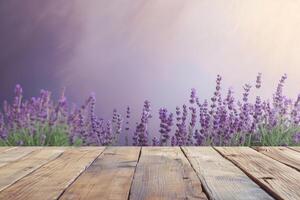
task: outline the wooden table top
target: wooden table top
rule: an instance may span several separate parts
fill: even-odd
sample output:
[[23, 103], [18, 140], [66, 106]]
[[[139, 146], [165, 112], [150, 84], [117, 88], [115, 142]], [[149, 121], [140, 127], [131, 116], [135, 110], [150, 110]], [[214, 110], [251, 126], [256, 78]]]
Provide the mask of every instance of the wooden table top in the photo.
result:
[[63, 199], [92, 199], [135, 200], [152, 199], [156, 200], [165, 199], [169, 200], [182, 199], [220, 199], [233, 200], [286, 199], [300, 200], [300, 147], [256, 147], [252, 148], [246, 147], [0, 147], [0, 200], [7, 200], [11, 199], [15, 200], [24, 199], [32, 200]]

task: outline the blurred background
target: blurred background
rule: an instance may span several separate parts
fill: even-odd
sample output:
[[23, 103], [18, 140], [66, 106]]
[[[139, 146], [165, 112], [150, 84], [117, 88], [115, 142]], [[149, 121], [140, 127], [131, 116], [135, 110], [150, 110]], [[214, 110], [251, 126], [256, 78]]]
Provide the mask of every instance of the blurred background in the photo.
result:
[[157, 113], [160, 107], [166, 107], [175, 112], [175, 106], [187, 102], [191, 88], [196, 88], [200, 99], [210, 98], [214, 90], [216, 74], [223, 75], [223, 89], [233, 88], [237, 97], [241, 96], [243, 83], [254, 83], [258, 72], [263, 73], [263, 87], [253, 95], [260, 95], [270, 99], [280, 76], [287, 72], [288, 78], [284, 93], [292, 98], [296, 97], [300, 91], [300, 1], [288, 0], [255, 0], [247, 1], [225, 0], [81, 0], [53, 0], [49, 1], [31, 0], [0, 1], [0, 101], [12, 98], [14, 85], [18, 83], [23, 86], [26, 97], [38, 95], [40, 89], [52, 90], [54, 96], [58, 97], [62, 88], [66, 86], [66, 94], [70, 102], [81, 104], [91, 92], [95, 92], [97, 99], [97, 110], [100, 116], [106, 118], [111, 117], [113, 108], [117, 108], [124, 115], [127, 104], [133, 109], [134, 121], [139, 118], [144, 99], [152, 103], [153, 112]]

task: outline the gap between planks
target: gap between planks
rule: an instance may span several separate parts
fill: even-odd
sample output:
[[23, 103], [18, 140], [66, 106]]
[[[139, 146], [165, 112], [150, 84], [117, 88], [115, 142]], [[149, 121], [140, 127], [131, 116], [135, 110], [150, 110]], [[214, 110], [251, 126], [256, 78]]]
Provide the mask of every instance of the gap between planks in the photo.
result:
[[294, 169], [271, 158], [248, 147], [214, 147], [218, 152], [231, 161], [242, 170], [253, 180], [270, 194], [277, 199], [284, 199], [299, 200], [300, 194], [300, 188], [299, 184], [300, 177], [300, 173]]
[[131, 196], [131, 191], [132, 187], [135, 174], [136, 172], [138, 162], [139, 163], [141, 156], [142, 151], [142, 147], [140, 147], [139, 155], [138, 156], [137, 163], [134, 170], [132, 179], [130, 185], [129, 193], [127, 199], [128, 200], [130, 200]]
[[18, 147], [0, 147], [0, 153], [1, 153], [14, 149]]
[[202, 189], [201, 183], [190, 163], [188, 161], [179, 147], [142, 147], [141, 156], [136, 168], [130, 194], [130, 199], [134, 200], [147, 199], [208, 199]]
[[103, 199], [128, 199], [132, 181], [141, 150], [141, 147], [108, 147], [77, 179], [73, 184], [69, 186], [61, 196], [60, 199], [63, 200], [74, 200], [78, 199], [83, 200], [95, 200], [100, 198]]
[[200, 179], [206, 193], [210, 199], [217, 200], [221, 200], [225, 199], [232, 200], [269, 200], [273, 199], [270, 195], [263, 190], [254, 182], [243, 172], [231, 162], [226, 159], [215, 150], [211, 147], [181, 147], [182, 150], [191, 164]]
[[253, 149], [267, 156], [284, 164], [299, 171], [300, 171], [300, 152], [298, 152], [286, 147], [253, 147]]
[[300, 152], [300, 147], [298, 146], [293, 147], [295, 146], [293, 146], [289, 146], [291, 147], [286, 147], [288, 148], [298, 152]]
[[15, 183], [9, 187], [0, 192], [0, 199], [29, 200], [40, 200], [42, 196], [42, 198], [46, 200], [49, 199], [57, 199], [64, 191], [68, 186], [72, 184], [81, 173], [102, 153], [105, 148], [103, 147], [82, 147], [78, 148], [67, 148], [62, 155], [55, 159], [47, 163], [33, 172], [28, 176], [26, 176]]
[[8, 165], [8, 164], [18, 160], [27, 155], [28, 155], [33, 152], [37, 150], [41, 149], [41, 147], [17, 147], [15, 148], [10, 148], [6, 149], [0, 153], [0, 168], [5, 166]]
[[[100, 153], [91, 163], [92, 164], [88, 165], [74, 178], [71, 177], [71, 182], [68, 182], [68, 185], [58, 191], [59, 190], [53, 193], [57, 195], [59, 193], [58, 197], [54, 195], [52, 195], [56, 197], [54, 198], [62, 197], [63, 199], [64, 195], [68, 195], [69, 190], [72, 191], [71, 189], [73, 185], [76, 185], [77, 181], [79, 181], [81, 176], [83, 176], [86, 172], [96, 161], [99, 158], [104, 155]], [[6, 159], [10, 156], [4, 156], [4, 158], [6, 158], [5, 164], [0, 167], [0, 169], [15, 164], [16, 167], [18, 165], [14, 163], [18, 163], [25, 162], [22, 160], [27, 160], [24, 158], [27, 158], [36, 153], [35, 151], [39, 148], [35, 148], [37, 149], [33, 151], [27, 150], [30, 152], [28, 153], [24, 153], [22, 154], [22, 151], [16, 150], [11, 154], [9, 155], [17, 155], [17, 159]], [[132, 196], [132, 191], [134, 192], [134, 184], [135, 179], [132, 180], [129, 185], [132, 185], [125, 189], [128, 193], [124, 195], [124, 199], [138, 199], [139, 198], [135, 198], [134, 194]], [[193, 148], [191, 147], [183, 147], [180, 151], [183, 156], [187, 161], [189, 165], [192, 170], [193, 171], [198, 174], [198, 177], [200, 178], [197, 170], [196, 170], [184, 149], [187, 148]], [[271, 194], [276, 197], [280, 199], [281, 197], [276, 193], [277, 191], [274, 193], [268, 189], [269, 188], [263, 186], [263, 183], [257, 182], [257, 180], [253, 174], [249, 174], [245, 172], [248, 176], [256, 182]], [[245, 170], [237, 164], [236, 165], [236, 161], [234, 161], [223, 154], [216, 148], [217, 149], [216, 153], [224, 159], [226, 160], [233, 165], [235, 165], [243, 171]], [[49, 162], [45, 163], [39, 168], [30, 172], [30, 176], [26, 175], [23, 179], [21, 179], [17, 182], [25, 180], [29, 177], [30, 178], [33, 174], [35, 177], [36, 171], [38, 171], [46, 165], [50, 164], [50, 160]], [[213, 194], [209, 194], [208, 190], [209, 186], [205, 186], [204, 183], [208, 185], [207, 181], [202, 181], [201, 179], [200, 185], [201, 188], [201, 184], [202, 185], [207, 195], [211, 199], [219, 199], [217, 198], [212, 198]], [[225, 177], [226, 178], [222, 177], [219, 179], [225, 179], [225, 185], [227, 180], [227, 182], [234, 181], [240, 181], [240, 179], [236, 180], [232, 180], [226, 176], [229, 174], [226, 174]], [[143, 158], [142, 151], [140, 150], [137, 157], [137, 165], [139, 165], [139, 158]], [[19, 148], [15, 148], [2, 152], [0, 155], [0, 159], [3, 154], [3, 153], [7, 154], [10, 151], [14, 149], [18, 149]], [[133, 167], [133, 174], [134, 178], [138, 169], [138, 167]], [[294, 196], [290, 197], [291, 196], [285, 196], [286, 199], [295, 199]], [[269, 157], [258, 152], [257, 153], [270, 159], [272, 160], [274, 159]], [[160, 147], [144, 147], [141, 149], [154, 148], [162, 148]], [[43, 195], [43, 199], [47, 199], [48, 193], [47, 196]], [[210, 182], [211, 186], [209, 187], [215, 186], [212, 184], [218, 184]], [[153, 155], [160, 157], [162, 156], [160, 155], [155, 155], [157, 152]], [[182, 158], [180, 159], [176, 158], [173, 160], [182, 160]], [[27, 198], [30, 199], [35, 199], [34, 196], [30, 196], [33, 198]], [[51, 162], [55, 161], [58, 158], [54, 158], [55, 160], [51, 160]], [[238, 149], [241, 147], [234, 147], [232, 148]], [[110, 148], [119, 148], [117, 147], [107, 147]], [[0, 199], [2, 199], [2, 197], [0, 192]], [[69, 149], [77, 149], [75, 148], [66, 148]], [[167, 147], [172, 149], [175, 147]], [[197, 148], [204, 148], [202, 147], [194, 147]], [[264, 198], [269, 200], [269, 197]], [[109, 153], [108, 152], [107, 157], [109, 157]], [[275, 162], [279, 163], [278, 161], [274, 160]], [[6, 188], [10, 190], [11, 187]], [[162, 165], [163, 162], [158, 165]], [[209, 164], [205, 163], [209, 166], [211, 165]], [[157, 199], [161, 199], [158, 196]], [[97, 147], [93, 147], [90, 149], [95, 148]], [[22, 156], [19, 155], [21, 152]], [[57, 157], [60, 157], [64, 154], [61, 155]], [[221, 192], [219, 191], [213, 191], [216, 192]], [[257, 152], [253, 150], [252, 148], [253, 152]], [[156, 197], [152, 198], [150, 199], [156, 199], [154, 198]], [[123, 148], [127, 148], [129, 147], [125, 147]], [[207, 179], [207, 175], [206, 173], [206, 177]], [[267, 180], [268, 182], [271, 180]], [[169, 192], [163, 191], [167, 193]], [[49, 197], [49, 199], [53, 199], [51, 198]], [[212, 179], [214, 178], [209, 177]], [[15, 186], [15, 183], [14, 185], [11, 186]], [[51, 193], [51, 192], [52, 191], [48, 192]], [[203, 191], [202, 194], [204, 194]], [[104, 152], [106, 151], [105, 149]], [[297, 154], [296, 150], [295, 151]], [[19, 152], [19, 153], [15, 153], [18, 152]], [[212, 168], [207, 168], [210, 169]], [[54, 175], [56, 174], [51, 174]], [[1, 180], [1, 175], [0, 178]], [[160, 178], [162, 177], [157, 177]], [[6, 191], [5, 189], [4, 192]], [[16, 199], [18, 198], [13, 198]], [[126, 197], [127, 194], [127, 198]]]
[[64, 150], [61, 148], [42, 148], [44, 149], [39, 149], [35, 151], [34, 151], [27, 155], [0, 168], [0, 191], [1, 191], [8, 187], [22, 178], [26, 176], [31, 174], [31, 173], [45, 164], [55, 159], [60, 156], [63, 152]]

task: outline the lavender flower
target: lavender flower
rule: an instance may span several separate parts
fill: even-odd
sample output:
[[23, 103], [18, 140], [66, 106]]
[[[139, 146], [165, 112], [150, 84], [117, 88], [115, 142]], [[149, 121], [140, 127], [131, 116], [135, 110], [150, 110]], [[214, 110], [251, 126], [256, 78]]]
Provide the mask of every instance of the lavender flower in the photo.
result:
[[195, 133], [194, 138], [196, 141], [195, 145], [199, 146], [203, 144], [205, 137], [203, 134], [201, 134], [199, 130], [196, 130]]
[[296, 142], [294, 143], [299, 144], [300, 142], [300, 132], [299, 132], [295, 134], [294, 134], [293, 138], [293, 142]]
[[148, 129], [148, 123], [150, 118], [152, 117], [150, 111], [151, 111], [150, 104], [150, 103], [147, 99], [144, 103], [144, 105], [141, 118], [141, 122], [137, 125], [135, 134], [133, 138], [134, 142], [134, 145], [143, 146], [147, 146], [148, 144], [148, 134], [149, 136]]
[[191, 118], [188, 135], [187, 137], [187, 141], [186, 145], [191, 145], [193, 144], [193, 140], [194, 130], [196, 125], [197, 119], [197, 115], [196, 108], [191, 106], [192, 107], [189, 107], [190, 112], [191, 110]]
[[224, 103], [225, 103], [230, 111], [234, 109], [234, 102], [233, 91], [230, 87], [230, 89], [228, 89], [227, 96]]
[[[264, 144], [263, 138], [272, 136], [273, 132], [277, 134], [284, 134], [281, 141], [277, 141], [276, 145], [300, 144], [298, 129], [300, 122], [300, 94], [295, 101], [283, 95], [283, 89], [287, 76], [283, 75], [278, 84], [272, 100], [264, 100], [258, 95], [253, 103], [249, 97], [251, 88], [249, 84], [244, 85], [241, 101], [235, 100], [233, 90], [229, 88], [224, 99], [221, 94], [221, 83], [222, 77], [218, 75], [216, 81], [216, 87], [213, 95], [209, 101], [205, 99], [201, 102], [196, 95], [196, 90], [192, 88], [189, 100], [189, 107], [185, 104], [181, 107], [176, 107], [175, 116], [165, 108], [159, 109], [159, 127], [160, 137], [151, 137], [153, 141], [149, 141], [149, 123], [151, 116], [150, 102], [145, 100], [140, 120], [136, 125], [132, 138], [132, 144], [137, 146], [156, 145], [209, 145], [239, 145]], [[34, 144], [49, 145], [49, 136], [62, 132], [68, 136], [68, 144], [99, 145], [111, 145], [119, 142], [118, 138], [122, 132], [123, 117], [114, 109], [112, 120], [104, 120], [98, 116], [95, 109], [96, 103], [95, 95], [91, 94], [81, 106], [69, 105], [64, 90], [57, 102], [53, 100], [49, 91], [41, 89], [40, 96], [24, 99], [23, 90], [20, 85], [16, 85], [12, 103], [4, 101], [2, 112], [0, 112], [0, 145], [13, 140], [14, 134], [20, 134], [14, 139], [13, 145], [31, 145], [27, 137], [37, 138]], [[125, 117], [124, 136], [126, 145], [128, 145], [128, 136], [130, 128], [131, 109], [127, 106]], [[255, 86], [258, 90], [261, 86], [261, 72], [256, 77]], [[172, 132], [172, 126], [175, 120], [176, 127], [175, 132]], [[282, 133], [277, 131], [283, 129]]]
[[191, 118], [190, 127], [193, 129], [195, 127], [197, 119], [197, 115], [196, 108], [192, 107], [189, 107], [189, 108], [191, 112]]
[[261, 78], [262, 74], [260, 73], [258, 73], [256, 80], [256, 85], [255, 86], [257, 89], [261, 88]]
[[162, 107], [159, 111], [160, 126], [160, 130], [159, 131], [161, 135], [160, 140], [160, 144], [163, 145], [167, 145], [170, 137], [171, 128], [173, 124], [173, 115], [171, 112], [169, 115], [167, 109], [163, 108]]
[[279, 110], [279, 112], [281, 112], [283, 105], [283, 89], [286, 78], [287, 80], [287, 76], [285, 73], [281, 78], [277, 86], [277, 88], [275, 94], [273, 96], [273, 104], [275, 108]]
[[249, 103], [248, 104], [248, 99], [251, 87], [249, 84], [245, 84], [244, 88], [243, 99], [243, 104], [240, 104], [240, 129], [244, 131], [242, 132], [249, 132], [250, 130], [250, 111], [251, 107]]
[[129, 123], [130, 117], [131, 111], [130, 113], [130, 108], [131, 107], [127, 106], [126, 113], [126, 125], [125, 130], [128, 131], [130, 130]]
[[190, 100], [188, 101], [192, 104], [194, 104], [196, 101], [196, 89], [192, 88], [191, 91]]
[[175, 141], [176, 145], [182, 146], [186, 144], [187, 140], [187, 132], [186, 121], [188, 113], [186, 104], [185, 106], [184, 104], [182, 107], [182, 114], [180, 117], [181, 112], [179, 107], [176, 108], [176, 112], [177, 118], [176, 116], [177, 124], [176, 122], [177, 129], [175, 133]]
[[104, 143], [104, 145], [110, 145], [114, 142], [113, 141], [114, 138], [112, 133], [113, 133], [112, 127], [112, 123], [109, 121], [107, 121], [106, 127], [104, 131], [104, 140], [105, 138]]
[[129, 119], [130, 121], [130, 117], [131, 111], [130, 113], [130, 108], [128, 105], [126, 111], [126, 116], [125, 129], [126, 133], [125, 134], [125, 144], [126, 146], [129, 145], [128, 136], [130, 128], [130, 123]]
[[117, 143], [118, 141], [119, 136], [121, 132], [122, 126], [122, 120], [123, 122], [122, 116], [118, 113], [116, 109], [114, 109], [113, 112], [112, 126], [113, 126], [114, 143]]
[[152, 146], [159, 146], [160, 144], [159, 139], [157, 137], [153, 137], [152, 142]]
[[175, 146], [176, 144], [176, 140], [175, 136], [172, 136], [171, 139], [171, 146]]
[[7, 139], [7, 135], [8, 135], [7, 131], [5, 127], [4, 117], [2, 113], [0, 113], [0, 139], [6, 140]]

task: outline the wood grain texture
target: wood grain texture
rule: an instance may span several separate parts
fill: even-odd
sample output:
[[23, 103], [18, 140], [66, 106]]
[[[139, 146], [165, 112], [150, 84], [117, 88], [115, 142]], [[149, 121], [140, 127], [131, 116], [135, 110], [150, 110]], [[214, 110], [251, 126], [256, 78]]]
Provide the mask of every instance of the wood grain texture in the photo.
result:
[[258, 152], [253, 149], [246, 147], [215, 147], [219, 152], [234, 163], [240, 168], [248, 175], [257, 183], [275, 197], [279, 199], [283, 199], [298, 200], [300, 199], [300, 173], [293, 169], [265, 155]]
[[23, 157], [27, 155], [36, 150], [40, 149], [40, 147], [19, 147], [15, 148], [6, 150], [1, 153], [0, 154], [0, 167], [4, 166]]
[[11, 150], [15, 148], [18, 148], [16, 147], [0, 147], [0, 153], [5, 152]]
[[300, 171], [300, 153], [286, 147], [254, 147], [254, 149], [261, 153], [262, 153], [282, 163], [294, 168], [299, 171]]
[[58, 148], [46, 148], [39, 150], [35, 151], [30, 154], [25, 156], [14, 162], [8, 164], [0, 168], [0, 191], [1, 191], [32, 172], [48, 162], [54, 159], [60, 155], [62, 154], [63, 150]]
[[66, 150], [63, 154], [56, 159], [44, 165], [29, 175], [18, 181], [16, 183], [0, 192], [0, 199], [27, 200], [41, 200], [39, 199], [48, 200], [57, 199], [62, 193], [85, 169], [87, 167], [104, 151], [104, 147], [94, 147], [90, 148], [86, 147], [87, 148], [70, 148]]
[[286, 147], [288, 148], [298, 152], [300, 152], [300, 147]]
[[171, 200], [180, 199], [207, 199], [202, 190], [201, 184], [195, 172], [179, 147], [143, 147], [141, 153], [140, 159], [136, 169], [130, 194], [130, 199], [135, 200], [152, 200], [173, 199]]
[[237, 167], [229, 161], [223, 157], [211, 147], [182, 147], [188, 159], [197, 173], [206, 192], [210, 199], [217, 200], [259, 200], [263, 199], [268, 200], [274, 199], [269, 195], [256, 184], [246, 175]]
[[78, 199], [83, 200], [96, 200], [100, 199], [107, 200], [127, 200], [128, 198], [130, 188], [136, 165], [137, 165], [138, 160], [141, 147], [108, 147], [92, 164], [63, 194], [60, 199], [65, 200], [74, 200]]

